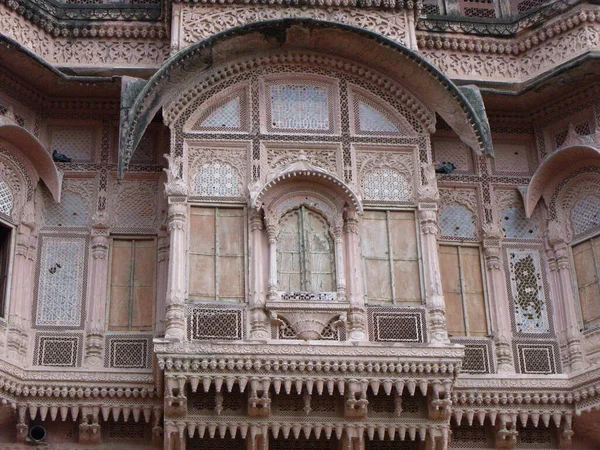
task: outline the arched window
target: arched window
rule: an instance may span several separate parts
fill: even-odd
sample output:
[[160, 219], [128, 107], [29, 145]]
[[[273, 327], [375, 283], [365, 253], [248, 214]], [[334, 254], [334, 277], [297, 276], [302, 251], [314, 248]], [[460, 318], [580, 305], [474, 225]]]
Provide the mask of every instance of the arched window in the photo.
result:
[[319, 214], [303, 206], [286, 213], [280, 220], [280, 228], [277, 237], [277, 270], [279, 289], [286, 292], [331, 292], [336, 290], [335, 278], [334, 244], [329, 231], [329, 226], [324, 218]]
[[0, 179], [0, 212], [8, 216], [11, 214], [14, 202], [14, 199], [12, 191], [8, 185], [4, 180]]

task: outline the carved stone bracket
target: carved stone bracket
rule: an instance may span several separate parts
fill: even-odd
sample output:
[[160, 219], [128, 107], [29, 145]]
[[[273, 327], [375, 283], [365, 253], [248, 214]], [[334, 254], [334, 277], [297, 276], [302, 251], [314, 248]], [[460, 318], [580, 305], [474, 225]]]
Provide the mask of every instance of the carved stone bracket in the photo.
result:
[[266, 307], [270, 312], [272, 324], [281, 325], [284, 323], [280, 318], [285, 318], [296, 334], [297, 338], [305, 340], [318, 340], [322, 338], [322, 333], [326, 326], [333, 320], [337, 318], [338, 325], [343, 325], [346, 321], [346, 317], [347, 305], [326, 303], [320, 305], [313, 303], [308, 304], [296, 302], [269, 302]]

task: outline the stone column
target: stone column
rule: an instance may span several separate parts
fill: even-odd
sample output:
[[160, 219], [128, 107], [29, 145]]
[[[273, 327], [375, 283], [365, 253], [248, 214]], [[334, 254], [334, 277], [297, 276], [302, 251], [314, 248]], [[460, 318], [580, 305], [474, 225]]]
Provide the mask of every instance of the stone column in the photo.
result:
[[273, 217], [267, 217], [265, 218], [267, 230], [269, 249], [269, 253], [268, 290], [268, 300], [271, 301], [277, 300], [277, 288], [278, 284], [277, 273], [277, 233], [278, 229], [277, 224], [277, 219]]
[[359, 240], [359, 221], [356, 211], [346, 211], [344, 219], [344, 230], [346, 249], [346, 263], [347, 295], [350, 306], [348, 320], [348, 340], [367, 340], [366, 331], [366, 324], [367, 320], [364, 302], [364, 292], [362, 268]]
[[263, 277], [265, 264], [265, 254], [263, 247], [263, 236], [264, 224], [261, 212], [255, 209], [251, 209], [249, 218], [250, 226], [250, 243], [249, 247], [250, 259], [250, 324], [251, 326], [250, 335], [252, 339], [270, 339], [270, 326], [268, 318], [264, 308], [265, 306], [266, 294], [264, 288], [264, 281]]
[[170, 197], [168, 209], [168, 227], [170, 242], [170, 248], [168, 266], [168, 276], [166, 302], [166, 313], [165, 317], [166, 321], [165, 338], [177, 340], [183, 340], [185, 336], [185, 310], [186, 274], [186, 238], [187, 204], [184, 199]]
[[163, 335], [165, 331], [165, 319], [164, 315], [166, 308], [166, 302], [168, 275], [169, 247], [169, 238], [166, 227], [162, 227], [159, 233], [157, 245], [157, 274], [156, 295], [157, 303], [156, 305], [155, 332], [157, 336]]
[[558, 222], [551, 221], [548, 228], [549, 242], [554, 252], [556, 263], [555, 279], [557, 290], [556, 304], [560, 302], [561, 307], [557, 308], [557, 313], [562, 313], [562, 321], [569, 355], [569, 359], [571, 371], [576, 371], [583, 368], [583, 359], [581, 343], [582, 339], [575, 308], [575, 300], [572, 288], [569, 255], [569, 248], [563, 236], [563, 228]]
[[15, 255], [12, 270], [11, 290], [8, 317], [7, 352], [10, 359], [22, 360], [23, 345], [27, 343], [27, 332], [29, 320], [27, 319], [31, 314], [31, 305], [28, 300], [28, 284], [31, 284], [32, 276], [29, 272], [29, 262], [28, 258], [33, 226], [22, 223], [16, 228], [15, 251]]
[[505, 274], [502, 263], [500, 239], [501, 232], [498, 226], [484, 226], [484, 237], [483, 241], [485, 261], [486, 265], [490, 315], [496, 354], [497, 368], [498, 373], [515, 373], [511, 343], [511, 328], [510, 307]]
[[338, 299], [338, 301], [346, 301], [346, 287], [345, 264], [344, 238], [343, 233], [343, 226], [341, 225], [334, 225], [332, 229], [335, 245], [335, 260], [336, 280]]
[[445, 306], [442, 287], [440, 271], [440, 267], [437, 244], [437, 237], [439, 230], [437, 223], [437, 204], [433, 203], [419, 203], [418, 207], [421, 235], [421, 242], [423, 262], [423, 273], [425, 289], [426, 303], [429, 313], [429, 332], [432, 343], [444, 344], [449, 343], [445, 315]]
[[109, 257], [108, 259], [109, 249], [108, 228], [104, 227], [93, 227], [92, 232], [90, 274], [91, 274], [89, 291], [86, 324], [85, 365], [94, 367], [102, 365], [103, 357], [104, 337], [108, 283]]
[[[498, 17], [505, 18], [511, 17], [513, 14], [511, 6], [511, 1], [509, 0], [498, 0], [496, 7], [496, 11], [498, 15]], [[516, 16], [516, 12], [515, 10], [515, 14]]]

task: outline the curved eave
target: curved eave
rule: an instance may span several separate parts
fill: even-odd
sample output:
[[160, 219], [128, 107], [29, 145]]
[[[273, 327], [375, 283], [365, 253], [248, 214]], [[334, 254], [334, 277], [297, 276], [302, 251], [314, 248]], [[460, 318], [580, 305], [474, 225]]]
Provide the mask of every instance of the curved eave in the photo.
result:
[[359, 196], [344, 182], [337, 177], [329, 173], [311, 170], [296, 170], [283, 173], [270, 181], [263, 186], [256, 196], [253, 202], [253, 206], [257, 209], [261, 207], [264, 198], [267, 193], [275, 187], [293, 179], [302, 178], [310, 180], [316, 180], [328, 185], [340, 192], [355, 209], [359, 214], [363, 213], [362, 203]]
[[9, 142], [19, 149], [22, 155], [29, 160], [39, 176], [46, 185], [56, 202], [60, 202], [62, 182], [62, 174], [58, 171], [54, 162], [49, 154], [39, 140], [28, 131], [18, 125], [6, 124], [0, 125], [0, 138]]
[[531, 216], [538, 202], [548, 187], [556, 182], [558, 177], [563, 178], [569, 173], [574, 162], [590, 159], [598, 159], [600, 162], [600, 150], [594, 147], [585, 145], [578, 145], [564, 148], [558, 150], [547, 157], [538, 168], [532, 178], [527, 188], [524, 198], [525, 211], [528, 218]]
[[[476, 87], [459, 88], [444, 74], [417, 53], [398, 43], [376, 33], [352, 26], [302, 18], [304, 19], [284, 19], [254, 23], [229, 29], [189, 46], [171, 57], [147, 82], [130, 83], [131, 90], [123, 83], [122, 96], [122, 115], [119, 148], [119, 176], [123, 176], [133, 153], [151, 120], [162, 106], [166, 105], [194, 75], [213, 66], [216, 59], [220, 62], [245, 56], [251, 49], [256, 48], [260, 51], [271, 51], [281, 49], [304, 49], [322, 52], [362, 63], [386, 75], [398, 80], [440, 115], [467, 145], [479, 154], [492, 154], [491, 134], [479, 92]], [[343, 32], [346, 45], [334, 45], [338, 32]], [[377, 48], [377, 53], [369, 44]]]

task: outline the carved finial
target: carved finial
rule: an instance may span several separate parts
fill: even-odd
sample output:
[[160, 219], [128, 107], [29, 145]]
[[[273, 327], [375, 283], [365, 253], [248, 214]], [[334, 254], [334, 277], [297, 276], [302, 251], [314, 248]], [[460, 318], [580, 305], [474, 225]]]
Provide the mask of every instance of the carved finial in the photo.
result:
[[183, 158], [180, 156], [172, 156], [164, 153], [165, 160], [166, 158], [169, 163], [169, 169], [163, 169], [167, 175], [167, 183], [165, 183], [165, 188], [167, 196], [187, 195], [187, 186], [183, 178]]

